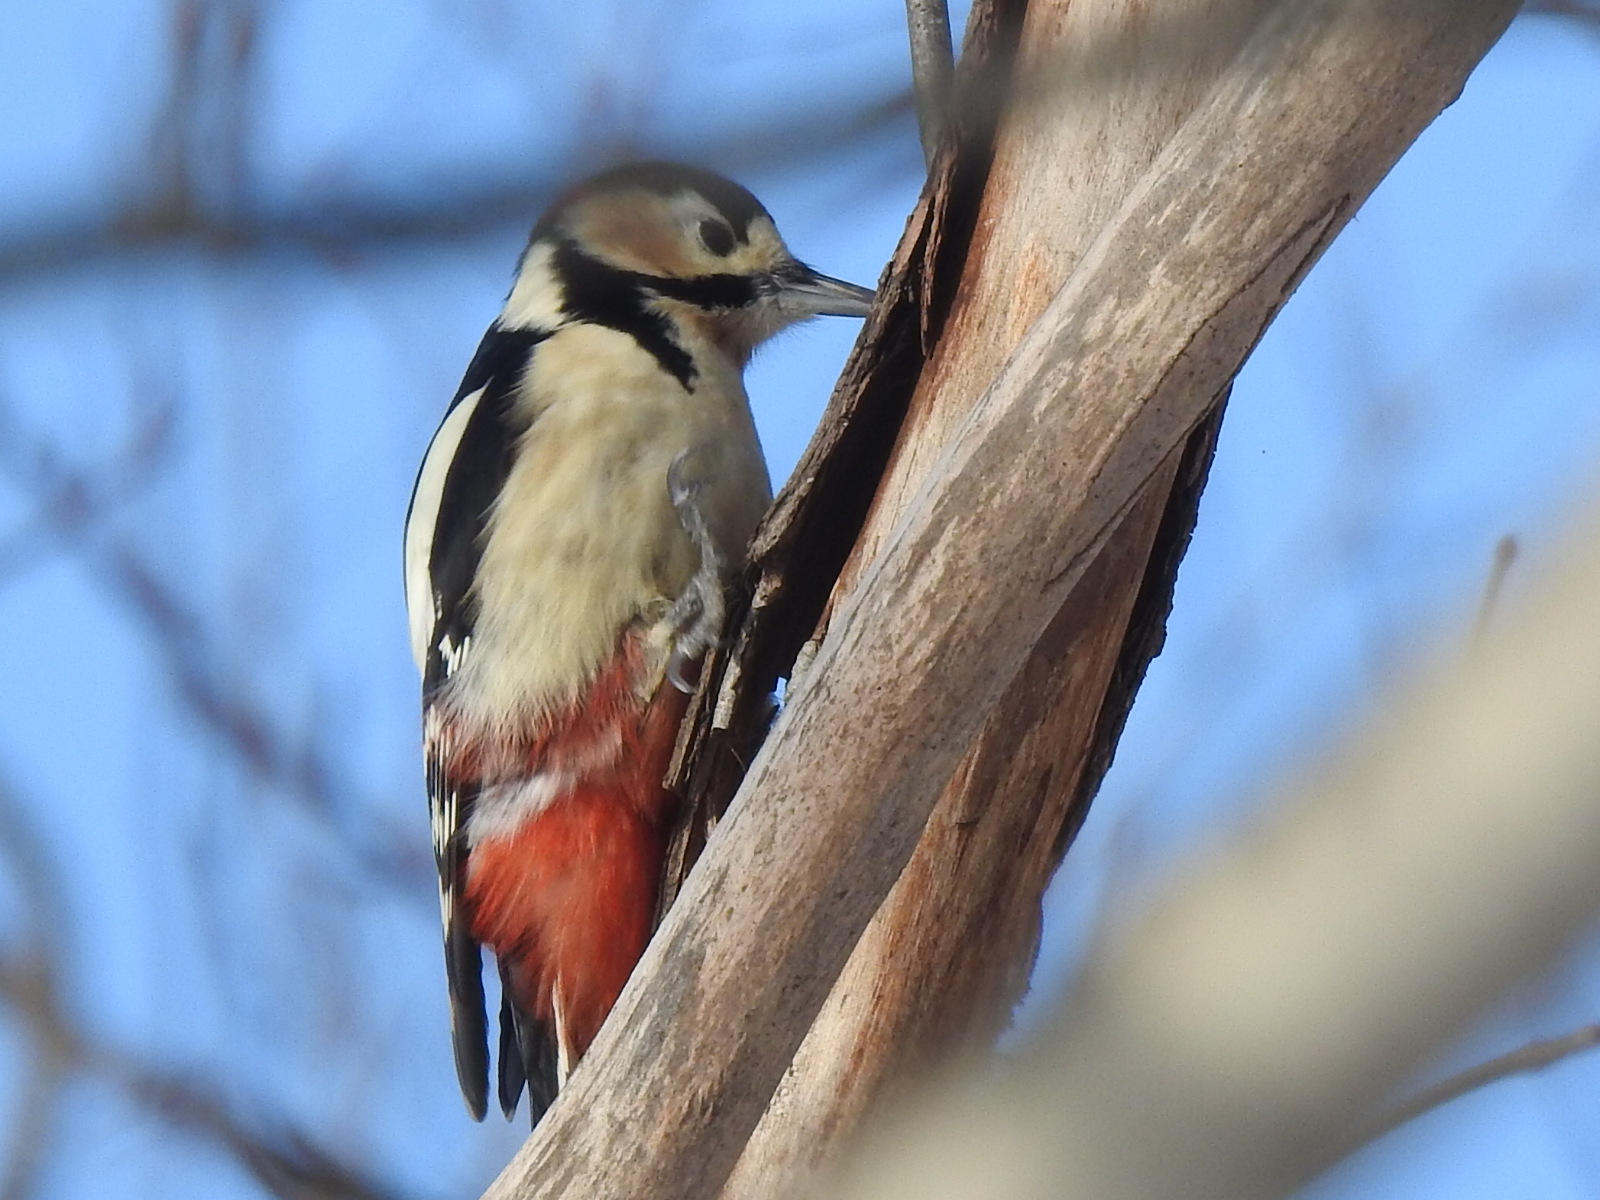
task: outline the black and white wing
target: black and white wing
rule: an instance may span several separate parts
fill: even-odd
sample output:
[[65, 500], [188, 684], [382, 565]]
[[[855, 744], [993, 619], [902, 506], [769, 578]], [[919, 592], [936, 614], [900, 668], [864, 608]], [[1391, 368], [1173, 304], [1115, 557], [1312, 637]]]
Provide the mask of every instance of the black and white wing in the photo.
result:
[[463, 1094], [474, 1119], [482, 1119], [487, 1109], [488, 1051], [481, 953], [461, 906], [467, 858], [466, 828], [476, 790], [452, 781], [453, 732], [438, 703], [441, 689], [471, 653], [476, 601], [472, 589], [489, 515], [509, 473], [519, 430], [515, 409], [516, 389], [533, 349], [547, 333], [490, 327], [425, 455], [408, 510], [405, 534], [405, 589], [412, 649], [422, 675], [425, 774], [439, 884], [455, 1063]]

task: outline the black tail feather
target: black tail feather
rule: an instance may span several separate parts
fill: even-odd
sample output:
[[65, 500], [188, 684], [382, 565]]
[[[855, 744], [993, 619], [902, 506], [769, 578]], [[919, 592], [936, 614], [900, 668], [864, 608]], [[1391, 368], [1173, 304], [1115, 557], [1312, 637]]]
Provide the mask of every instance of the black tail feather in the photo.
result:
[[528, 1095], [530, 1127], [536, 1124], [554, 1100], [559, 1088], [559, 1069], [554, 1030], [523, 1010], [516, 1001], [511, 969], [504, 963], [500, 963], [500, 974], [502, 994], [498, 1070], [498, 1092], [501, 1109], [508, 1119], [514, 1114], [520, 1094], [526, 1089]]
[[455, 921], [448, 932], [445, 949], [451, 1008], [452, 1037], [457, 1075], [466, 1104], [474, 1120], [483, 1120], [487, 1110], [488, 1068], [487, 1027], [479, 944], [467, 933], [464, 921]]
[[526, 1068], [516, 1033], [516, 1009], [508, 984], [508, 972], [501, 967], [502, 992], [498, 1060], [498, 1098], [501, 1109], [507, 1120], [513, 1116], [526, 1082]]

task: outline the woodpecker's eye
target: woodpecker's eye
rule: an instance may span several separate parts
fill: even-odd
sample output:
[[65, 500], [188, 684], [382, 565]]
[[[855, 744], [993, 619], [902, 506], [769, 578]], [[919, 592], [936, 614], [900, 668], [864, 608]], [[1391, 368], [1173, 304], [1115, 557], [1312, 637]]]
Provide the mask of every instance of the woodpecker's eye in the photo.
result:
[[710, 253], [719, 257], [725, 256], [733, 250], [735, 243], [734, 235], [729, 226], [720, 221], [707, 218], [700, 223], [698, 231], [701, 242]]

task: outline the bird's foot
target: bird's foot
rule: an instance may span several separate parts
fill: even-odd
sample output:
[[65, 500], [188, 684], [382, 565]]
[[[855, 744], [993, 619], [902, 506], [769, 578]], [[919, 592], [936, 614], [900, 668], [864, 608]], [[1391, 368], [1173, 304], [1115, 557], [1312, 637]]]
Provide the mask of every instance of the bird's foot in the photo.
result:
[[666, 675], [670, 683], [681, 692], [692, 693], [698, 681], [699, 664], [707, 651], [719, 641], [727, 613], [724, 589], [725, 560], [713, 540], [698, 502], [704, 482], [692, 474], [687, 464], [694, 452], [691, 448], [678, 454], [668, 470], [668, 493], [683, 529], [688, 533], [700, 555], [700, 567], [668, 611], [667, 619], [676, 636]]

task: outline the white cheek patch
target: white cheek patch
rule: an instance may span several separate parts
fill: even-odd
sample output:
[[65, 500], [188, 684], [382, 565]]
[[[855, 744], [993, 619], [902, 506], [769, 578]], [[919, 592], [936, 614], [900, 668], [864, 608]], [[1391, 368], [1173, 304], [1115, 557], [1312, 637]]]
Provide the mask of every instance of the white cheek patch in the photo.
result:
[[404, 543], [405, 573], [405, 592], [411, 645], [419, 673], [424, 668], [429, 642], [439, 616], [431, 577], [430, 564], [438, 516], [449, 471], [468, 423], [486, 389], [481, 388], [464, 398], [450, 410], [429, 445], [414, 490], [407, 518]]
[[563, 323], [564, 290], [552, 262], [555, 246], [542, 242], [530, 246], [497, 323], [504, 329], [555, 329]]

